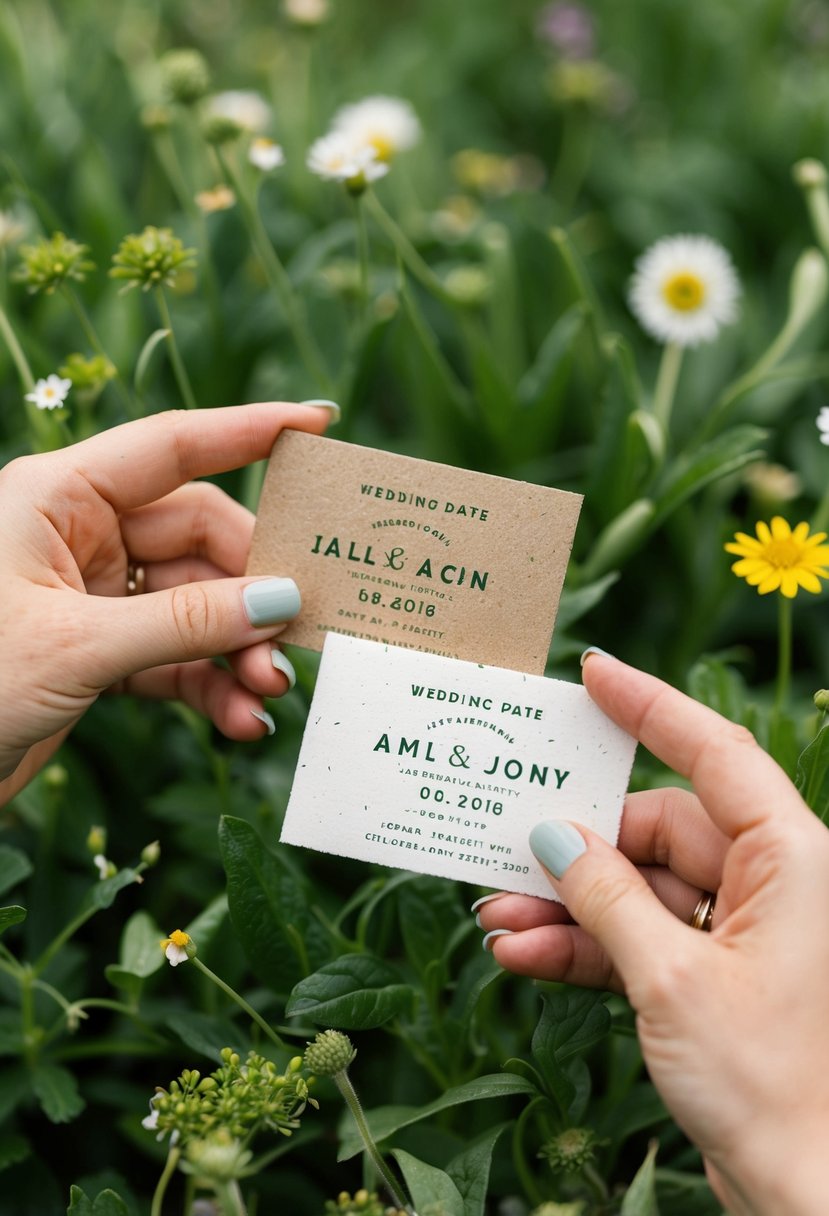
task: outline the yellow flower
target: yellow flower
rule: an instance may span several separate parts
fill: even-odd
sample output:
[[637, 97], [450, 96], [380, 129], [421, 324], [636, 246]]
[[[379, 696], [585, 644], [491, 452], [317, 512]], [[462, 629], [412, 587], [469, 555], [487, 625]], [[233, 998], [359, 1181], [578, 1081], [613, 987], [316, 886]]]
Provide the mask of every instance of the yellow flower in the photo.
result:
[[171, 966], [176, 966], [190, 958], [187, 947], [191, 945], [192, 940], [186, 932], [177, 929], [167, 938], [163, 939], [160, 944]]
[[732, 565], [733, 572], [757, 588], [759, 595], [778, 590], [787, 598], [795, 598], [800, 587], [812, 593], [819, 593], [821, 589], [820, 578], [829, 578], [829, 546], [824, 545], [827, 534], [821, 531], [810, 536], [807, 522], [800, 522], [793, 531], [787, 521], [776, 515], [769, 525], [761, 521], [756, 524], [756, 538], [738, 531], [734, 541], [725, 545], [725, 550], [736, 555], [741, 559]]

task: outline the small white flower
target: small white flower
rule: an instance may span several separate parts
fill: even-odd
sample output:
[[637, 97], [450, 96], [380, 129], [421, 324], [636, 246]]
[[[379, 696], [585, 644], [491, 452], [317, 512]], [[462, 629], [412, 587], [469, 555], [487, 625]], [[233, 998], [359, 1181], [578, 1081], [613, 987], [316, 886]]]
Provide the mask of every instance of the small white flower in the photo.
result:
[[389, 161], [397, 153], [409, 149], [418, 142], [421, 132], [420, 123], [412, 107], [407, 101], [394, 97], [379, 95], [366, 98], [361, 101], [341, 108], [335, 115], [331, 129], [345, 136], [357, 148], [367, 145], [374, 148], [378, 160], [382, 162]]
[[629, 304], [638, 321], [646, 331], [661, 342], [669, 342], [684, 347], [712, 341], [722, 327], [736, 319], [740, 285], [729, 254], [717, 243], [704, 235], [681, 235], [658, 240], [637, 261], [629, 292]]
[[114, 863], [109, 860], [102, 854], [98, 853], [93, 856], [93, 862], [98, 870], [100, 879], [103, 880], [113, 876], [117, 873], [117, 869]]
[[247, 90], [230, 90], [212, 96], [207, 103], [207, 116], [225, 118], [235, 123], [244, 130], [251, 132], [260, 132], [268, 126], [271, 116], [271, 108], [258, 92]]
[[188, 934], [181, 930], [174, 930], [169, 937], [162, 940], [161, 946], [170, 965], [174, 967], [188, 960], [189, 956], [186, 948], [192, 940]]
[[152, 1106], [152, 1099], [151, 1102], [151, 1113], [143, 1118], [141, 1122], [143, 1128], [147, 1130], [156, 1130], [159, 1116], [159, 1111]]
[[329, 17], [329, 0], [283, 0], [283, 11], [288, 19], [299, 25], [312, 26], [322, 24]]
[[264, 137], [258, 137], [252, 141], [248, 151], [248, 161], [263, 172], [271, 172], [285, 163], [284, 151], [281, 146], [272, 140]]
[[829, 406], [822, 407], [816, 420], [816, 424], [820, 433], [820, 442], [829, 446]]
[[310, 170], [324, 179], [349, 183], [357, 181], [368, 182], [379, 179], [388, 172], [388, 165], [380, 162], [373, 147], [367, 145], [359, 146], [340, 132], [333, 131], [316, 141], [309, 150], [306, 163]]
[[36, 383], [33, 391], [25, 395], [25, 400], [32, 402], [40, 409], [55, 409], [63, 404], [72, 386], [72, 381], [61, 377], [53, 373], [45, 379], [39, 379]]

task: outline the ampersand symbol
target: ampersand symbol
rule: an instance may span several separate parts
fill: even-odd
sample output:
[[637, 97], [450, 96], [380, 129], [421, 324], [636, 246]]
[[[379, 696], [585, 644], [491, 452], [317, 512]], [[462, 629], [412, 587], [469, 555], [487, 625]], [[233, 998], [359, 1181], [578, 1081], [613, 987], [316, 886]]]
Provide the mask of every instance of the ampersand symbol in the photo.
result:
[[396, 571], [401, 570], [405, 563], [404, 558], [405, 549], [401, 547], [394, 548], [385, 554], [386, 561], [383, 568], [390, 568]]
[[461, 745], [454, 745], [452, 754], [449, 758], [449, 763], [454, 767], [461, 767], [465, 769], [469, 768], [469, 761], [465, 753], [465, 748]]

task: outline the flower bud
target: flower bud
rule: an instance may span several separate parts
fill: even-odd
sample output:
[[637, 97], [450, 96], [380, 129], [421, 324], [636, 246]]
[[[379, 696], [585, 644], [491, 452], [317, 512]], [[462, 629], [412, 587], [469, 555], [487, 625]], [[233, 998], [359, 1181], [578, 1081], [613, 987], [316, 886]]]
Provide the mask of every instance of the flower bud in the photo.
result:
[[807, 189], [826, 186], [828, 177], [826, 168], [820, 161], [810, 158], [806, 158], [795, 163], [792, 170], [793, 179], [800, 188]]
[[819, 711], [824, 712], [829, 711], [829, 690], [825, 689], [821, 689], [816, 692], [813, 699], [816, 707]]
[[555, 1173], [560, 1171], [571, 1172], [577, 1170], [592, 1162], [598, 1142], [594, 1132], [587, 1128], [569, 1128], [555, 1136], [542, 1147], [538, 1155], [546, 1159]]
[[146, 865], [151, 867], [157, 864], [161, 854], [160, 843], [156, 840], [145, 846], [141, 853], [141, 861]]
[[89, 834], [86, 838], [86, 847], [93, 855], [97, 852], [106, 852], [107, 846], [107, 829], [102, 827], [97, 822], [89, 830]]
[[160, 62], [162, 81], [165, 92], [173, 100], [185, 105], [191, 105], [202, 98], [207, 92], [210, 84], [209, 71], [207, 64], [201, 53], [194, 49], [174, 49], [163, 55]]
[[220, 145], [231, 142], [239, 138], [243, 131], [242, 127], [232, 118], [222, 114], [211, 113], [203, 121], [201, 127], [202, 135], [209, 144]]
[[64, 789], [68, 782], [68, 773], [64, 766], [58, 763], [54, 763], [46, 767], [43, 771], [42, 777], [44, 782], [48, 788], [54, 791], [58, 791]]
[[314, 1041], [307, 1045], [304, 1055], [305, 1067], [318, 1076], [332, 1076], [347, 1069], [356, 1055], [356, 1051], [347, 1035], [335, 1030], [329, 1029], [317, 1035]]

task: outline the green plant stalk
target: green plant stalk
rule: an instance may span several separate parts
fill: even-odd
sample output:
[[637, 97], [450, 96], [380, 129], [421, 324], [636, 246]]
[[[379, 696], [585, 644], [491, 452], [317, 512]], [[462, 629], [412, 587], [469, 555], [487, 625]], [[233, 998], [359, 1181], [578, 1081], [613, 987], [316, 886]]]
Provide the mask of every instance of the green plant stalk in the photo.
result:
[[826, 488], [810, 523], [810, 532], [825, 532], [829, 527], [829, 483]]
[[564, 212], [568, 211], [576, 201], [590, 163], [594, 141], [595, 125], [589, 110], [585, 105], [576, 103], [567, 106], [562, 121], [562, 134], [557, 163], [551, 178], [552, 195], [555, 201]]
[[177, 343], [170, 313], [163, 287], [159, 286], [155, 290], [157, 304], [163, 327], [168, 331], [166, 340], [175, 377], [185, 405], [189, 410], [198, 408], [197, 404]]
[[368, 234], [365, 214], [360, 196], [353, 196], [353, 202], [355, 221], [357, 252], [360, 276], [359, 281], [359, 312], [360, 320], [364, 325], [369, 301], [369, 247]]
[[807, 206], [815, 235], [825, 255], [829, 258], [829, 199], [825, 185], [805, 190], [805, 197]]
[[670, 342], [665, 345], [660, 362], [653, 398], [653, 413], [661, 425], [666, 436], [669, 432], [671, 416], [683, 357], [683, 347], [676, 343]]
[[191, 961], [195, 966], [239, 1006], [260, 1028], [277, 1047], [283, 1049], [287, 1046], [259, 1013], [251, 1007], [245, 999], [203, 963], [198, 956], [194, 956]]
[[24, 966], [20, 976], [21, 1000], [21, 1014], [23, 1049], [23, 1057], [29, 1066], [33, 1066], [37, 1056], [34, 1009], [34, 998], [33, 987], [35, 976], [31, 966]]
[[792, 600], [778, 592], [778, 666], [774, 707], [776, 716], [781, 713], [787, 702], [789, 693], [791, 670], [792, 644]]
[[395, 1207], [415, 1216], [411, 1206], [405, 1202], [398, 1189], [398, 1185], [390, 1173], [376, 1145], [367, 1123], [358, 1097], [346, 1069], [333, 1075], [333, 1079], [349, 1109], [369, 1157], [389, 1193]]
[[443, 302], [453, 307], [457, 307], [457, 303], [437, 276], [431, 269], [396, 222], [380, 203], [376, 195], [371, 189], [364, 194], [364, 205], [369, 208], [373, 218], [386, 234], [396, 249], [403, 263], [415, 279], [430, 292]]
[[246, 1210], [240, 1188], [235, 1180], [224, 1183], [213, 1182], [213, 1186], [224, 1216], [246, 1216]]
[[[51, 960], [68, 940], [93, 916], [102, 909], [93, 906], [77, 914], [45, 948], [32, 966], [33, 977], [39, 977]], [[134, 869], [136, 875], [140, 875], [147, 867], [146, 863], [140, 862]]]
[[540, 1206], [547, 1197], [542, 1193], [528, 1164], [524, 1150], [523, 1139], [525, 1127], [531, 1115], [539, 1104], [547, 1102], [545, 1098], [540, 1096], [535, 1098], [525, 1107], [514, 1126], [512, 1140], [512, 1155], [513, 1165], [527, 1197], [533, 1206]]
[[265, 229], [257, 206], [251, 200], [241, 181], [218, 146], [215, 152], [225, 178], [234, 191], [254, 249], [258, 256], [266, 275], [278, 298], [301, 357], [309, 373], [322, 389], [329, 393], [333, 391], [332, 383], [303, 312], [298, 306], [291, 281]]
[[[63, 289], [65, 295], [77, 316], [88, 342], [96, 353], [114, 366], [114, 362], [109, 358], [93, 324], [76, 291], [65, 283]], [[127, 415], [131, 420], [140, 416], [136, 408], [117, 367], [114, 382], [115, 387]]]
[[162, 1203], [170, 1180], [176, 1168], [181, 1155], [181, 1149], [171, 1145], [165, 1165], [153, 1195], [150, 1212], [150, 1216], [162, 1216]]
[[[35, 385], [33, 374], [12, 325], [4, 308], [0, 305], [0, 333], [5, 342], [22, 384], [26, 392], [33, 392]], [[25, 401], [24, 403], [29, 424], [32, 446], [39, 451], [51, 450], [55, 445], [52, 424], [32, 402]]]

